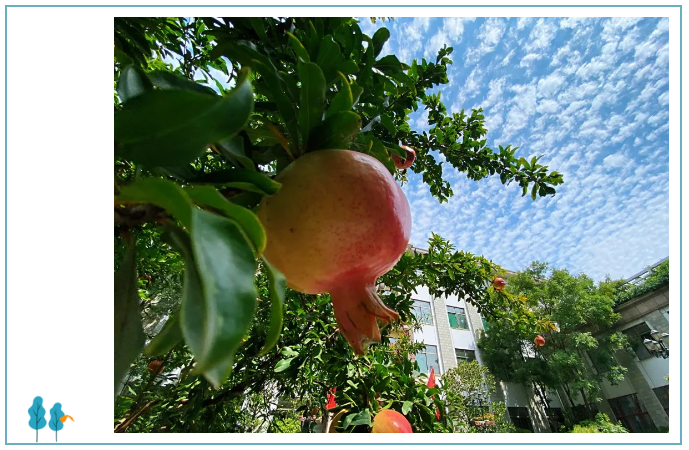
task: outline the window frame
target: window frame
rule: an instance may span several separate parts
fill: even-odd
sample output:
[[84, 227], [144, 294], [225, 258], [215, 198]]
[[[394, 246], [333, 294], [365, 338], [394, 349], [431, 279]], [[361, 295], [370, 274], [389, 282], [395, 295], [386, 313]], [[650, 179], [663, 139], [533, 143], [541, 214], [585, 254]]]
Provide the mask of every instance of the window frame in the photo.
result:
[[[415, 360], [419, 366], [419, 371], [425, 374], [429, 374], [431, 367], [435, 368], [435, 373], [440, 376], [440, 363], [438, 349], [438, 345], [427, 344], [423, 344], [425, 345], [423, 349], [415, 354]], [[435, 365], [431, 364], [430, 366], [428, 363], [428, 355], [433, 353], [429, 352], [429, 347], [433, 347], [435, 358]], [[420, 353], [424, 355], [425, 365], [425, 372], [419, 363], [419, 357]]]
[[[446, 308], [451, 329], [462, 330], [470, 330], [468, 320], [466, 313], [466, 309], [461, 307], [446, 305]], [[457, 327], [452, 326], [452, 320], [450, 320], [450, 316], [454, 316], [456, 321], [458, 325]], [[462, 324], [458, 317], [463, 317], [463, 324], [466, 326], [462, 328]], [[459, 311], [451, 311], [451, 309], [460, 310]]]
[[[414, 315], [417, 319], [423, 325], [429, 325], [434, 326], [434, 321], [432, 307], [431, 303], [428, 301], [416, 299], [412, 299], [413, 303], [412, 309], [414, 310]], [[422, 308], [421, 305], [418, 305], [419, 303], [424, 304], [424, 310], [426, 305], [428, 305], [428, 312], [429, 312], [427, 316], [422, 316], [421, 313]], [[431, 322], [425, 322], [423, 317], [427, 317]]]
[[[464, 361], [470, 362], [476, 360], [476, 352], [475, 350], [465, 349], [455, 348], [455, 355], [457, 363]], [[461, 357], [456, 353], [459, 352], [471, 352], [471, 357]]]

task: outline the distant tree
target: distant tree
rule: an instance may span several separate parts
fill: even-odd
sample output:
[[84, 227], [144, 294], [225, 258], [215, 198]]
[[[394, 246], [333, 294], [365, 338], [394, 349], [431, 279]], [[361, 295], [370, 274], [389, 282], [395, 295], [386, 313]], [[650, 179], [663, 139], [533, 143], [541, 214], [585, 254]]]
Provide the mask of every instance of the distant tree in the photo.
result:
[[506, 418], [506, 405], [502, 402], [491, 400], [491, 394], [495, 393], [496, 385], [494, 377], [485, 366], [479, 365], [478, 361], [461, 361], [457, 367], [449, 370], [442, 376], [442, 390], [445, 394], [449, 417], [457, 431], [466, 432], [507, 432], [514, 431], [514, 427]]
[[32, 428], [36, 430], [36, 442], [38, 442], [38, 430], [44, 428], [47, 423], [45, 419], [45, 415], [46, 411], [42, 406], [43, 401], [42, 397], [38, 396], [34, 398], [32, 406], [28, 410], [30, 416], [29, 425]]
[[489, 323], [489, 329], [479, 341], [483, 359], [492, 372], [502, 380], [534, 385], [535, 390], [546, 407], [545, 388], [555, 389], [562, 388], [571, 406], [575, 406], [575, 401], [579, 396], [589, 408], [591, 419], [596, 412], [589, 406], [599, 401], [599, 382], [606, 378], [613, 386], [623, 380], [627, 369], [619, 364], [614, 357], [616, 351], [629, 348], [625, 336], [620, 332], [606, 333], [619, 319], [619, 314], [614, 312], [615, 288], [619, 283], [608, 280], [597, 284], [585, 274], [573, 276], [566, 270], [554, 270], [550, 274], [548, 264], [534, 262], [526, 269], [510, 277], [506, 289], [518, 298], [539, 317], [559, 324], [559, 333], [552, 330], [544, 334], [545, 346], [539, 347], [534, 344], [535, 335], [509, 325]]

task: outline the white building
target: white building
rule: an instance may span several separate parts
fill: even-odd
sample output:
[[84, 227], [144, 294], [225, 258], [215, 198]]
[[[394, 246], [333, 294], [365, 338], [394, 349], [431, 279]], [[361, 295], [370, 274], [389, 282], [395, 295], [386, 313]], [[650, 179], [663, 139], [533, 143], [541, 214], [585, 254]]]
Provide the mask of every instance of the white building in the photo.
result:
[[[601, 330], [597, 334], [601, 335], [608, 331], [623, 331], [635, 349], [636, 358], [625, 352], [618, 352], [616, 358], [628, 371], [625, 380], [615, 387], [604, 381], [601, 386], [603, 401], [596, 405], [598, 410], [605, 413], [613, 420], [619, 420], [632, 432], [646, 432], [660, 430], [668, 426], [668, 383], [669, 363], [667, 359], [655, 357], [643, 346], [643, 340], [649, 338], [651, 329], [669, 334], [668, 310], [669, 297], [667, 286], [619, 305], [616, 309], [622, 316], [614, 330]], [[422, 324], [421, 331], [414, 331], [414, 341], [425, 344], [425, 350], [415, 356], [422, 373], [429, 373], [432, 366], [439, 378], [448, 370], [457, 366], [458, 361], [476, 359], [481, 364], [481, 353], [476, 344], [480, 332], [487, 325], [474, 306], [455, 296], [433, 297], [425, 286], [416, 289], [412, 296], [416, 316]], [[556, 392], [546, 392], [550, 407], [545, 409], [532, 387], [513, 383], [499, 382], [497, 399], [506, 402], [510, 418], [516, 427], [536, 432], [555, 432], [564, 419], [562, 407], [570, 408], [576, 418], [583, 410], [583, 405], [576, 403], [571, 407], [563, 394]]]

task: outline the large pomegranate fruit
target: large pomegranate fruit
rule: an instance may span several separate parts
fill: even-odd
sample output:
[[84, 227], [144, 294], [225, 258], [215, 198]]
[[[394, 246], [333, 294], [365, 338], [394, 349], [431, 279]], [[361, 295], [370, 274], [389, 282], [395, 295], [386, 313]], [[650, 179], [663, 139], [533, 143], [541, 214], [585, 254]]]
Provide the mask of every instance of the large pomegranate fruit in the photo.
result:
[[373, 422], [372, 433], [413, 433], [410, 423], [405, 416], [398, 412], [393, 410], [386, 409], [379, 412], [375, 417]]
[[534, 340], [534, 342], [537, 347], [543, 347], [545, 344], [545, 339], [540, 335], [538, 335]]
[[381, 341], [376, 318], [386, 322], [398, 319], [398, 314], [384, 305], [376, 293], [375, 282], [377, 278], [391, 269], [405, 251], [411, 233], [411, 217], [409, 205], [402, 191], [384, 165], [369, 155], [347, 150], [323, 150], [306, 154], [293, 162], [274, 179], [283, 184], [278, 193], [262, 200], [258, 214], [268, 236], [264, 257], [285, 275], [288, 285], [298, 291], [310, 294], [330, 293], [339, 330], [357, 354], [363, 354], [368, 341]]

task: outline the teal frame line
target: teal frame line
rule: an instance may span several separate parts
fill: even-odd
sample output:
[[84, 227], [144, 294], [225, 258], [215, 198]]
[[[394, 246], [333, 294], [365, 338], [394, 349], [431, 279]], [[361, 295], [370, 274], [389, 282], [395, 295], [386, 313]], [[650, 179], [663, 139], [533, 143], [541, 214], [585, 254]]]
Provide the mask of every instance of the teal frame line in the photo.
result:
[[[682, 314], [682, 260], [681, 256], [682, 246], [682, 179], [681, 175], [682, 167], [682, 5], [545, 5], [286, 5], [279, 5], [5, 5], [5, 399], [5, 445], [248, 445], [401, 445], [682, 445], [682, 330], [681, 326]], [[680, 8], [680, 35], [679, 42], [680, 64], [680, 118], [679, 122], [680, 134], [680, 280], [680, 298], [679, 302], [680, 316], [679, 334], [680, 338], [679, 352], [680, 368], [680, 402], [679, 415], [680, 441], [675, 443], [666, 442], [658, 443], [499, 443], [346, 443], [274, 443], [270, 442], [262, 443], [108, 443], [7, 443], [7, 436], [7, 280], [7, 134], [7, 32], [8, 8], [57, 8], [61, 7], [78, 8], [107, 7], [111, 8], [132, 7], [246, 7], [263, 8], [276, 6], [287, 7], [362, 7], [366, 8], [375, 7], [392, 7], [397, 6], [417, 8], [439, 7], [450, 8], [473, 7], [565, 8], [578, 7], [623, 7], [628, 8], [659, 7]]]

